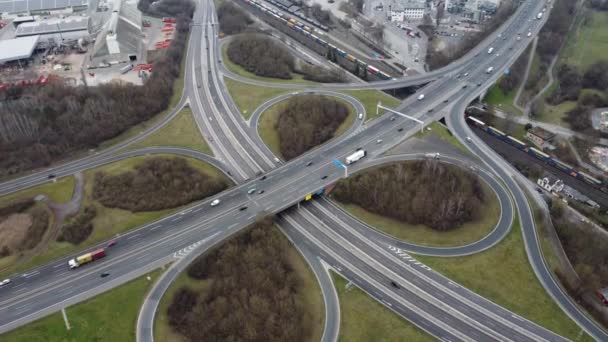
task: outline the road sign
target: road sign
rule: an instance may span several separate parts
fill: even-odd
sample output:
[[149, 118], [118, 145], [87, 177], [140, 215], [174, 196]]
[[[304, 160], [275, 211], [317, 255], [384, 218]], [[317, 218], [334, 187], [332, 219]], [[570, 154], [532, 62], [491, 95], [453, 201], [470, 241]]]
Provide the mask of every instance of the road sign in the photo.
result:
[[337, 167], [344, 168], [345, 168], [344, 164], [339, 161], [340, 160], [334, 159], [333, 158], [333, 162]]
[[504, 72], [505, 75], [509, 75], [510, 74], [510, 70], [508, 69], [507, 68]]

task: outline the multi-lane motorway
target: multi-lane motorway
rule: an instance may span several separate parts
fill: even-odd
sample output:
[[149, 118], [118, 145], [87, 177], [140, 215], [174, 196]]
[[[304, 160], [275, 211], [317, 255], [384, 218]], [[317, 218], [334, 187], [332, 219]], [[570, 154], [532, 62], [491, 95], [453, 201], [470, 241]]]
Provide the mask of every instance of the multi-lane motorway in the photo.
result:
[[[541, 283], [566, 312], [597, 340], [608, 340], [608, 335], [581, 312], [558, 287], [543, 261], [529, 208], [521, 190], [511, 176], [513, 171], [478, 141], [468, 146], [487, 164], [477, 166], [484, 179], [495, 189], [502, 203], [502, 218], [492, 233], [477, 243], [457, 249], [419, 251], [418, 246], [396, 242], [370, 229], [323, 200], [297, 208], [290, 208], [306, 195], [338, 180], [344, 173], [331, 162], [334, 157], [342, 159], [360, 146], [368, 151], [367, 157], [350, 168], [349, 173], [379, 163], [384, 152], [415, 133], [418, 126], [399, 117], [393, 122], [387, 114], [364, 126], [351, 128], [351, 132], [288, 163], [279, 162], [257, 135], [255, 127], [257, 119], [245, 122], [223, 85], [217, 30], [213, 2], [203, 0], [198, 6], [192, 31], [188, 49], [185, 93], [180, 105], [188, 103], [193, 110], [199, 129], [208, 140], [219, 161], [215, 164], [225, 170], [240, 184], [219, 195], [223, 203], [216, 207], [209, 207], [209, 200], [120, 236], [119, 243], [108, 250], [108, 257], [81, 269], [69, 271], [66, 264], [67, 257], [13, 277], [14, 282], [0, 291], [0, 331], [5, 331], [117, 285], [190, 252], [197, 253], [248, 225], [261, 213], [281, 213], [279, 222], [291, 239], [307, 245], [309, 250], [385, 305], [438, 338], [452, 341], [463, 340], [557, 341], [560, 337], [482, 298], [426, 267], [403, 257], [404, 251], [429, 254], [462, 255], [490, 248], [508, 233], [514, 210], [506, 190], [512, 193], [520, 218], [531, 263]], [[517, 33], [538, 32], [541, 22], [530, 19], [544, 6], [541, 2], [527, 1], [504, 26], [457, 63], [414, 81], [408, 79], [366, 84], [330, 85], [319, 88], [326, 90], [396, 87], [436, 80], [418, 91], [426, 95], [424, 102], [409, 98], [396, 109], [428, 123], [446, 114], [454, 134], [463, 141], [470, 134], [461, 116], [464, 106], [499, 77], [497, 72], [509, 66], [525, 48], [530, 39], [516, 40]], [[97, 155], [1, 184], [0, 193], [6, 193], [47, 181], [48, 172], [64, 175], [108, 161], [111, 153], [103, 151]], [[247, 189], [264, 189], [265, 193], [249, 195]], [[99, 273], [109, 271], [111, 276], [100, 280]], [[498, 71], [490, 74], [484, 72], [490, 65]], [[497, 175], [504, 180], [506, 188], [496, 181]], [[492, 54], [486, 54], [489, 46], [496, 48]], [[381, 137], [383, 144], [375, 143]]]

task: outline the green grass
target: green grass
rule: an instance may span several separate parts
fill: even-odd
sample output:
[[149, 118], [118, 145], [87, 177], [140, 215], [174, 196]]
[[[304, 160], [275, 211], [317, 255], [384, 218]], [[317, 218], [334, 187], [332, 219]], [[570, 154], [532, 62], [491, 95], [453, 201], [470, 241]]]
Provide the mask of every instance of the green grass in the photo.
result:
[[569, 36], [563, 53], [560, 62], [573, 64], [577, 66], [583, 71], [587, 69], [593, 63], [608, 57], [608, 30], [605, 29], [608, 27], [608, 12], [604, 12], [588, 10], [577, 21], [575, 28]]
[[589, 337], [583, 334], [583, 338], [579, 338], [580, 329], [558, 306], [545, 291], [533, 272], [527, 258], [519, 222], [516, 219], [511, 231], [503, 241], [491, 249], [470, 256], [447, 258], [416, 256], [418, 260], [478, 294], [520, 315], [574, 341], [592, 341]]
[[419, 342], [430, 341], [434, 341], [435, 339], [419, 328], [394, 313], [387, 308], [371, 298], [365, 292], [354, 286], [346, 289], [347, 280], [332, 272], [332, 278], [339, 296], [341, 316], [339, 342], [396, 341], [414, 341]]
[[[565, 101], [555, 106], [545, 103], [545, 109], [542, 114], [534, 118], [539, 121], [555, 124], [566, 127], [569, 127], [569, 124], [562, 120], [566, 117], [566, 113], [570, 111], [576, 107], [577, 103], [576, 101]], [[547, 93], [549, 94], [552, 92], [548, 91]]]
[[[78, 245], [72, 245], [72, 243], [51, 241], [43, 253], [37, 255], [26, 262], [15, 264], [0, 273], [0, 276], [29, 269], [65, 255], [79, 251], [87, 247], [123, 233], [127, 231], [158, 219], [180, 210], [182, 207], [157, 211], [133, 213], [127, 210], [105, 207], [92, 198], [93, 177], [95, 173], [101, 171], [111, 174], [116, 174], [132, 170], [134, 166], [152, 157], [148, 156], [141, 156], [123, 160], [96, 168], [85, 172], [84, 195], [81, 210], [88, 206], [95, 206], [98, 215], [92, 221], [94, 228], [92, 233], [85, 241]], [[225, 177], [221, 172], [211, 165], [194, 159], [184, 158], [194, 167], [215, 177]], [[175, 156], [159, 154], [153, 157], [173, 157]], [[4, 264], [3, 259], [0, 260]]]
[[265, 102], [270, 99], [289, 92], [288, 90], [277, 88], [259, 87], [250, 85], [224, 77], [224, 82], [233, 100], [247, 121], [257, 108]]
[[213, 155], [212, 151], [200, 132], [197, 124], [193, 116], [190, 108], [185, 107], [173, 119], [160, 129], [151, 135], [129, 147], [129, 149], [133, 149], [152, 146], [174, 146], [187, 148]]
[[[302, 297], [298, 299], [303, 301], [301, 304], [309, 307], [313, 317], [318, 318], [314, 323], [313, 330], [310, 341], [320, 341], [323, 332], [324, 322], [324, 303], [316, 277], [300, 253], [292, 246], [287, 253], [289, 262], [294, 269], [295, 273], [300, 276]], [[172, 330], [168, 323], [168, 319], [167, 310], [175, 293], [182, 287], [185, 286], [202, 293], [206, 292], [211, 284], [209, 280], [196, 280], [189, 277], [184, 270], [171, 284], [161, 299], [159, 303], [155, 318], [154, 329], [154, 336], [156, 341], [184, 342], [187, 340]]]
[[[367, 114], [366, 121], [372, 120], [377, 117], [376, 113], [377, 103], [381, 102], [383, 106], [394, 108], [400, 104], [400, 100], [389, 95], [381, 91], [373, 90], [355, 90], [353, 91], [344, 91], [344, 93], [352, 96], [356, 98], [361, 102], [365, 109]], [[379, 114], [381, 115], [384, 111], [380, 110]]]
[[430, 135], [434, 135], [445, 142], [454, 146], [466, 154], [474, 157], [470, 150], [465, 146], [449, 132], [447, 128], [438, 122], [435, 121], [430, 124], [426, 126], [423, 132], [416, 133], [415, 137], [422, 139]]
[[242, 67], [236, 64], [231, 61], [227, 54], [227, 49], [229, 44], [223, 44], [222, 47], [222, 60], [228, 70], [240, 76], [256, 80], [268, 82], [279, 83], [304, 84], [308, 84], [313, 85], [318, 83], [313, 81], [305, 80], [301, 74], [291, 73], [292, 79], [286, 79], [286, 80], [277, 78], [267, 77], [258, 76], [246, 70]]
[[22, 199], [31, 198], [41, 194], [46, 196], [55, 203], [64, 203], [69, 201], [72, 196], [75, 184], [75, 179], [71, 176], [58, 179], [57, 178], [55, 183], [50, 180], [46, 183], [32, 187], [16, 192], [0, 197], [0, 207], [3, 207]]
[[[63, 341], [67, 342], [94, 341], [135, 341], [135, 327], [140, 308], [144, 298], [156, 279], [160, 276], [161, 270], [156, 270], [145, 276], [140, 277], [110, 291], [99, 295], [86, 301], [67, 308], [66, 313], [71, 329], [67, 331], [61, 312], [55, 313], [0, 336], [0, 340], [7, 342], [24, 342], [43, 341], [48, 342]], [[150, 282], [146, 277], [151, 276]]]
[[492, 231], [496, 225], [500, 216], [500, 204], [496, 196], [489, 187], [482, 181], [486, 198], [483, 205], [478, 210], [482, 213], [482, 217], [472, 222], [467, 223], [455, 229], [447, 231], [439, 231], [428, 227], [424, 225], [413, 225], [370, 212], [359, 206], [352, 204], [347, 204], [339, 203], [341, 207], [353, 215], [380, 231], [399, 239], [421, 245], [430, 246], [439, 246], [443, 247], [460, 246], [475, 242], [481, 239]]
[[[262, 113], [258, 127], [259, 133], [261, 138], [274, 154], [283, 157], [280, 151], [280, 142], [279, 135], [275, 127], [278, 121], [280, 112], [285, 102], [283, 101], [275, 104]], [[332, 98], [343, 103], [349, 108], [349, 114], [342, 124], [338, 128], [333, 135], [336, 137], [348, 130], [353, 124], [356, 119], [356, 114], [353, 106], [349, 103], [343, 100], [336, 98]]]
[[521, 110], [514, 106], [514, 99], [516, 95], [517, 91], [517, 87], [510, 92], [505, 94], [498, 85], [494, 85], [489, 91], [484, 100], [487, 103], [502, 111], [509, 112], [515, 115], [523, 115]]

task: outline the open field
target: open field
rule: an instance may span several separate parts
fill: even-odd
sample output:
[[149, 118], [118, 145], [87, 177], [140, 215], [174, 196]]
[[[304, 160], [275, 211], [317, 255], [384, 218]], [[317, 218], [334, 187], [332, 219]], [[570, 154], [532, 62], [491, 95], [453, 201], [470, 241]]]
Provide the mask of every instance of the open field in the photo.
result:
[[0, 197], [0, 207], [3, 207], [21, 199], [31, 198], [41, 194], [45, 195], [52, 201], [58, 203], [63, 203], [67, 202], [71, 199], [75, 184], [75, 179], [71, 176], [56, 179], [56, 182], [49, 181], [48, 183], [43, 184], [29, 188]]
[[494, 85], [489, 91], [483, 101], [487, 103], [502, 111], [508, 112], [515, 115], [524, 115], [514, 104], [514, 99], [516, 95], [517, 91], [517, 87], [512, 91], [506, 94], [502, 91], [498, 85]]
[[[299, 295], [294, 299], [297, 303], [298, 307], [305, 307], [308, 312], [313, 318], [310, 328], [310, 341], [319, 341], [322, 335], [324, 326], [324, 304], [317, 280], [305, 260], [289, 241], [285, 246], [290, 246], [286, 254], [289, 266], [293, 268], [295, 274], [297, 274], [301, 285]], [[200, 294], [199, 298], [203, 298], [205, 293], [210, 292], [213, 280], [199, 280], [189, 277], [187, 270], [181, 273], [170, 286], [161, 299], [156, 314], [154, 328], [154, 332], [155, 340], [160, 341], [185, 342], [186, 338], [174, 331], [169, 325], [169, 319], [167, 311], [172, 301], [175, 294], [180, 288], [185, 287], [195, 291]], [[221, 244], [213, 248], [223, 248]], [[278, 232], [282, 238], [286, 238], [279, 232]], [[212, 253], [213, 249], [205, 253]], [[278, 229], [275, 226], [271, 229]]]
[[252, 79], [261, 81], [281, 83], [306, 84], [319, 84], [313, 81], [305, 80], [301, 74], [291, 73], [292, 79], [283, 80], [283, 79], [267, 77], [258, 76], [246, 70], [242, 67], [236, 64], [231, 61], [227, 54], [228, 44], [224, 44], [222, 47], [222, 60], [224, 64], [227, 69], [235, 74]]
[[[276, 129], [276, 126], [279, 119], [280, 110], [287, 99], [275, 104], [266, 110], [261, 116], [258, 128], [260, 136], [264, 142], [274, 154], [284, 158], [280, 152], [280, 142], [279, 135]], [[356, 115], [353, 106], [349, 103], [340, 99], [332, 98], [343, 103], [349, 108], [349, 114], [343, 122], [334, 133], [334, 137], [339, 136], [351, 127], [356, 119]]]
[[289, 92], [289, 90], [277, 88], [257, 87], [233, 80], [225, 76], [224, 81], [229, 92], [234, 101], [246, 120], [249, 119], [253, 112], [266, 101], [285, 93]]
[[[383, 106], [394, 108], [400, 104], [400, 100], [389, 95], [381, 91], [375, 90], [354, 90], [350, 91], [344, 91], [344, 93], [352, 96], [358, 99], [362, 104], [365, 108], [367, 114], [366, 121], [374, 120], [377, 116], [376, 113], [377, 103], [381, 102]], [[384, 112], [380, 109], [379, 113], [380, 115]]]
[[129, 149], [134, 149], [153, 146], [174, 146], [187, 148], [213, 155], [211, 149], [205, 140], [201, 135], [196, 122], [189, 107], [185, 107], [173, 119], [160, 129], [151, 135], [140, 141], [135, 144], [129, 146]]
[[448, 258], [421, 256], [414, 256], [420, 261], [439, 272], [476, 293], [530, 320], [574, 341], [593, 341], [590, 337], [584, 334], [580, 337], [580, 329], [553, 301], [536, 278], [528, 261], [523, 242], [521, 230], [518, 220], [516, 220], [509, 235], [500, 243], [496, 246], [483, 252], [469, 256]]
[[[32, 258], [26, 262], [14, 265], [1, 274], [8, 274], [24, 270], [43, 264], [57, 258], [83, 249], [87, 247], [123, 233], [129, 230], [159, 219], [181, 209], [177, 208], [146, 212], [133, 213], [127, 210], [105, 207], [92, 198], [93, 177], [96, 172], [102, 171], [109, 174], [116, 174], [132, 170], [134, 166], [151, 157], [141, 156], [109, 164], [96, 169], [85, 171], [85, 179], [83, 201], [81, 205], [81, 212], [88, 206], [95, 207], [97, 214], [92, 221], [94, 229], [89, 237], [83, 242], [77, 245], [66, 242], [51, 241], [44, 252]], [[184, 158], [194, 167], [215, 177], [224, 177], [222, 173], [211, 165], [192, 159]], [[174, 156], [161, 154], [154, 157], [172, 157]]]
[[[0, 340], [7, 342], [24, 342], [43, 341], [47, 342], [70, 341], [97, 341], [120, 342], [135, 341], [135, 327], [140, 307], [146, 294], [160, 275], [162, 270], [157, 270], [146, 275], [76, 305], [66, 308], [66, 314], [72, 329], [67, 330], [61, 313], [57, 312], [0, 336]], [[147, 280], [148, 276], [152, 280]]]
[[560, 63], [567, 63], [576, 65], [583, 71], [587, 69], [590, 65], [599, 60], [608, 58], [608, 30], [605, 29], [608, 27], [608, 12], [603, 12], [590, 10], [586, 10], [586, 12], [578, 19], [572, 31], [569, 35], [563, 52], [560, 58]]
[[455, 138], [447, 128], [438, 122], [435, 121], [430, 124], [426, 126], [423, 132], [416, 133], [415, 137], [422, 139], [429, 135], [434, 135], [444, 141], [454, 146], [463, 152], [469, 155], [474, 156], [467, 147], [462, 144], [459, 140]]
[[333, 281], [339, 296], [341, 316], [339, 341], [346, 342], [389, 341], [414, 341], [419, 342], [430, 341], [434, 341], [435, 339], [414, 325], [399, 316], [367, 295], [365, 292], [354, 286], [346, 290], [347, 281], [340, 276], [332, 272]]

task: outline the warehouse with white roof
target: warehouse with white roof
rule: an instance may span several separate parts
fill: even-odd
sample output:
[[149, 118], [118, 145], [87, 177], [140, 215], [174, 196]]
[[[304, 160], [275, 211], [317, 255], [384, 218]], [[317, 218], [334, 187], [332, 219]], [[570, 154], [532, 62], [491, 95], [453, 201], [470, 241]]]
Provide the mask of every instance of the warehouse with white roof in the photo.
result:
[[38, 13], [46, 11], [52, 11], [70, 8], [75, 9], [84, 9], [88, 7], [88, 0], [0, 0], [0, 13], [5, 13], [9, 14], [18, 13]]
[[19, 62], [31, 58], [32, 55], [38, 43], [39, 36], [28, 36], [19, 38], [4, 40], [0, 40], [0, 65], [11, 62]]

